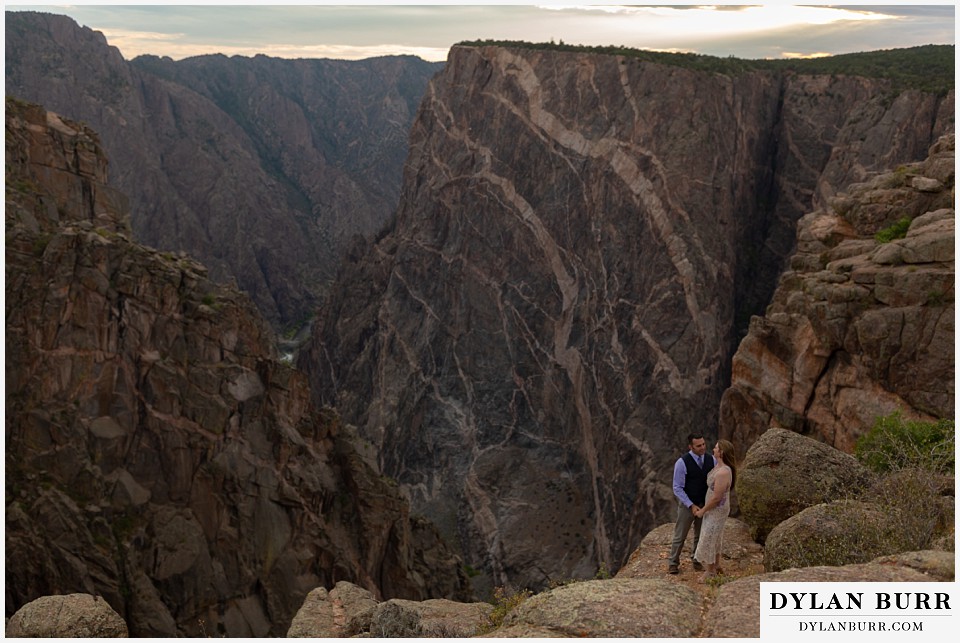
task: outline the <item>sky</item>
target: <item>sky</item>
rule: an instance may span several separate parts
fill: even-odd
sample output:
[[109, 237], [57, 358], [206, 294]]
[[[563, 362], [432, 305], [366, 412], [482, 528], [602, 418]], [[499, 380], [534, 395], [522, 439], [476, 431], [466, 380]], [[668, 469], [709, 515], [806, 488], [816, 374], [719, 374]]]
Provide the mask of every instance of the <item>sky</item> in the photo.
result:
[[179, 3], [155, 5], [77, 3], [59, 6], [17, 2], [4, 5], [7, 11], [35, 10], [61, 14], [102, 33], [128, 60], [145, 53], [177, 59], [212, 53], [249, 56], [260, 54], [278, 57], [358, 59], [381, 55], [412, 54], [431, 61], [443, 61], [451, 45], [462, 40], [490, 39], [538, 42], [561, 41], [571, 44], [623, 46], [662, 51], [678, 51], [745, 58], [808, 57], [922, 45], [955, 43], [954, 2], [935, 0], [929, 4], [852, 5], [792, 5], [775, 1], [754, 5], [674, 3], [670, 5], [602, 5], [597, 3], [487, 4], [437, 4], [401, 5], [393, 3], [341, 4], [207, 4], [202, 6]]

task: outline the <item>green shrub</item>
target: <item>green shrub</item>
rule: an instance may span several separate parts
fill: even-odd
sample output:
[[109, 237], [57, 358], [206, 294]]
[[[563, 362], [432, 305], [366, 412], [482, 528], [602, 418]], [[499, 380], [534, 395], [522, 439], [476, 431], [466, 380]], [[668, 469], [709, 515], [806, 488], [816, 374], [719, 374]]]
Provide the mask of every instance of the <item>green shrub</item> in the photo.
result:
[[878, 472], [896, 471], [904, 469], [921, 469], [940, 474], [952, 474], [955, 470], [955, 428], [953, 420], [943, 419], [933, 422], [903, 419], [899, 410], [890, 415], [879, 417], [870, 431], [858, 440], [855, 447], [855, 456], [867, 467]]
[[893, 189], [906, 186], [912, 177], [916, 175], [907, 165], [902, 165], [897, 167], [894, 171], [886, 175], [881, 186], [888, 189]]
[[723, 585], [732, 581], [737, 580], [737, 577], [723, 574], [719, 574], [714, 576], [706, 578], [704, 582], [714, 592], [719, 589]]
[[930, 290], [927, 294], [926, 305], [931, 306], [942, 306], [953, 301], [954, 300], [949, 291]]
[[903, 469], [886, 474], [877, 481], [867, 495], [877, 503], [890, 515], [896, 517], [894, 543], [900, 551], [909, 551], [929, 548], [932, 540], [938, 535], [952, 529], [953, 525], [952, 515], [947, 515], [944, 492], [946, 478], [935, 475], [924, 469]]
[[602, 561], [595, 575], [595, 580], [608, 580], [612, 578], [612, 576], [607, 567], [605, 562], [604, 564]]
[[508, 614], [518, 607], [532, 595], [532, 592], [526, 589], [514, 592], [501, 586], [494, 589], [494, 597], [492, 603], [494, 607], [488, 617], [488, 623], [478, 629], [477, 635], [482, 635], [487, 634], [502, 626]]
[[874, 235], [875, 240], [882, 244], [890, 242], [894, 240], [904, 238], [906, 235], [912, 221], [909, 217], [904, 217], [882, 230], [881, 230]]

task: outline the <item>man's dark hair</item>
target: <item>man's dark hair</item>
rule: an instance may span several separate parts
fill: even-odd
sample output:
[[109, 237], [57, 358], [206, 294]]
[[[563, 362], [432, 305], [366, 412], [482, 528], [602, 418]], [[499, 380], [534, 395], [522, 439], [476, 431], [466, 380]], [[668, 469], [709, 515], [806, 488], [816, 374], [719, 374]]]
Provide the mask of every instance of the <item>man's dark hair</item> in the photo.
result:
[[702, 433], [696, 432], [698, 433], [692, 433], [688, 434], [688, 445], [692, 444], [692, 442], [696, 439], [703, 439], [704, 435]]

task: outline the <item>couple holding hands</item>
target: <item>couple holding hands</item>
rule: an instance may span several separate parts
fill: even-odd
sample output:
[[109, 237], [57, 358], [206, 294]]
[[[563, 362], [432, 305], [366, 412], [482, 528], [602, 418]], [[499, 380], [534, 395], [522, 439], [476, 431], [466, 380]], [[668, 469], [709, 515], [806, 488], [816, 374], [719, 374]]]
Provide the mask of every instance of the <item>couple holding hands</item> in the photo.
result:
[[691, 526], [694, 526], [694, 539], [693, 568], [698, 571], [707, 568], [701, 579], [702, 583], [723, 571], [719, 568], [725, 519], [730, 513], [729, 493], [735, 483], [737, 463], [735, 449], [728, 440], [719, 440], [713, 450], [713, 455], [706, 454], [706, 442], [702, 434], [688, 434], [689, 451], [679, 458], [674, 466], [673, 491], [678, 501], [678, 513], [669, 561], [668, 574], [679, 574], [680, 553]]

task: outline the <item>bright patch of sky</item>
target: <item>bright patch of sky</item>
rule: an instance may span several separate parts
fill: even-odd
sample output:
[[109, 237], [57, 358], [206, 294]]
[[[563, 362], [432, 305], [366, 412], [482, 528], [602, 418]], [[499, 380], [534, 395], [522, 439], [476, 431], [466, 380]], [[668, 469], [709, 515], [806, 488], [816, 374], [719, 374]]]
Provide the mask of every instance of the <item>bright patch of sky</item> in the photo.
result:
[[400, 5], [389, 3], [356, 4], [222, 5], [147, 5], [99, 4], [43, 5], [29, 2], [5, 5], [7, 11], [34, 10], [67, 15], [79, 23], [101, 32], [128, 59], [146, 53], [177, 59], [211, 53], [251, 56], [258, 54], [288, 58], [327, 58], [356, 59], [383, 55], [410, 54], [429, 60], [444, 60], [451, 45], [462, 40], [491, 39], [537, 42], [558, 41], [586, 45], [614, 45], [665, 51], [681, 51], [746, 58], [795, 58], [955, 42], [955, 9], [952, 1], [919, 5], [791, 5], [773, 2], [751, 5], [714, 4], [620, 5], [546, 3], [539, 5], [495, 4], [473, 5], [442, 4]]

